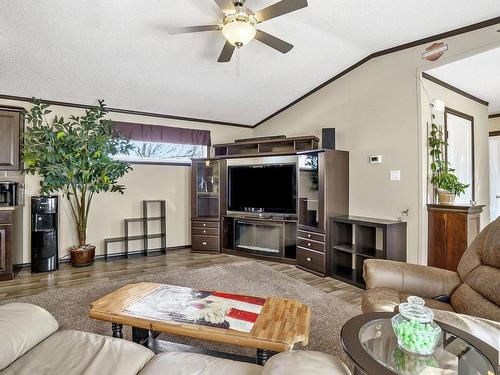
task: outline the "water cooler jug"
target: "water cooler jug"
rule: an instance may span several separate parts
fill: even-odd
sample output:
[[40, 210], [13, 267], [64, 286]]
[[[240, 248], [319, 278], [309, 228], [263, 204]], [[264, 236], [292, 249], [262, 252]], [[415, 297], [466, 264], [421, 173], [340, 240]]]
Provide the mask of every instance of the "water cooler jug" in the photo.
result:
[[32, 272], [42, 272], [53, 271], [58, 268], [58, 196], [52, 196], [50, 197], [31, 197], [31, 213], [32, 217], [31, 226], [32, 231], [31, 236], [31, 266]]

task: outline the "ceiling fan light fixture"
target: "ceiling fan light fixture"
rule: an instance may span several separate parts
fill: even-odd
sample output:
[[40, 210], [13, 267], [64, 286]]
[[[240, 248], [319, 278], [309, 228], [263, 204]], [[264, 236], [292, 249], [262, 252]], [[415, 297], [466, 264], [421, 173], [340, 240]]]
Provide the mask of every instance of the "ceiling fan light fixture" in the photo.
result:
[[256, 29], [254, 24], [250, 22], [236, 19], [232, 21], [225, 24], [222, 29], [222, 33], [226, 40], [233, 45], [237, 47], [243, 46], [253, 40], [256, 34]]

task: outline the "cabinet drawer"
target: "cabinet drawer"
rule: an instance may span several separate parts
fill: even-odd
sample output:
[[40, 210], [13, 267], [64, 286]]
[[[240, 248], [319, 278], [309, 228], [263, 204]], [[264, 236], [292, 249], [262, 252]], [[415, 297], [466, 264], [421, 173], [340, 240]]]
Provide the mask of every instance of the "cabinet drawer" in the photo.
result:
[[325, 270], [325, 261], [324, 254], [300, 248], [297, 248], [296, 253], [296, 260], [297, 264], [301, 266], [318, 272], [324, 274]]
[[198, 227], [193, 227], [192, 229], [192, 233], [193, 235], [197, 235], [206, 236], [206, 235], [213, 236], [218, 236], [219, 234], [219, 230], [218, 228]]
[[325, 242], [325, 236], [322, 234], [310, 232], [299, 230], [297, 230], [297, 237], [321, 242]]
[[217, 221], [192, 221], [192, 227], [195, 228], [195, 227], [200, 228], [218, 228], [219, 226], [219, 222]]
[[311, 240], [301, 239], [303, 238], [297, 238], [297, 245], [306, 249], [309, 249], [318, 251], [324, 253], [325, 251], [325, 245], [323, 242], [319, 242]]
[[192, 250], [195, 251], [213, 251], [218, 252], [219, 250], [219, 237], [217, 236], [201, 236], [193, 235], [192, 238]]
[[0, 224], [12, 224], [12, 213], [8, 211], [0, 211]]

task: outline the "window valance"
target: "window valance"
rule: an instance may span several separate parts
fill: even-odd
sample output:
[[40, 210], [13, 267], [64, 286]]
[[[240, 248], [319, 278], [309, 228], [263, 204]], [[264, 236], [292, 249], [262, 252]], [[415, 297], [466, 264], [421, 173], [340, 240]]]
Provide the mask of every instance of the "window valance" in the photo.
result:
[[113, 133], [131, 140], [146, 142], [156, 142], [182, 144], [211, 146], [211, 142], [210, 131], [206, 130], [202, 130], [153, 125], [135, 123], [112, 121], [112, 129]]

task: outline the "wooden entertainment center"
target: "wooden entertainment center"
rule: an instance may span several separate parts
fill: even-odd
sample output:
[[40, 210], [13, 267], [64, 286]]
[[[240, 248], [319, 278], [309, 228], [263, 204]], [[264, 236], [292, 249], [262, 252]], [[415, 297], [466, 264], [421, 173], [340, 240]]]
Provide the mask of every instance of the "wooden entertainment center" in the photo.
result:
[[[331, 218], [349, 215], [349, 152], [326, 149], [318, 149], [318, 139], [313, 136], [287, 138], [283, 136], [240, 140], [230, 144], [214, 145], [215, 157], [207, 159], [192, 159], [192, 252], [224, 253], [271, 260], [292, 264], [309, 272], [322, 276], [330, 275], [336, 277], [334, 272], [337, 268], [333, 248], [335, 237], [330, 228]], [[231, 193], [229, 191], [232, 163], [246, 167], [246, 161], [240, 158], [248, 158], [248, 166], [253, 168], [256, 160], [261, 161], [256, 168], [265, 168], [280, 165], [282, 159], [286, 158], [288, 165], [293, 164], [294, 186], [293, 213], [288, 214], [249, 210], [229, 210]], [[270, 181], [264, 180], [260, 183], [269, 185]], [[258, 186], [261, 190], [268, 187]]]

